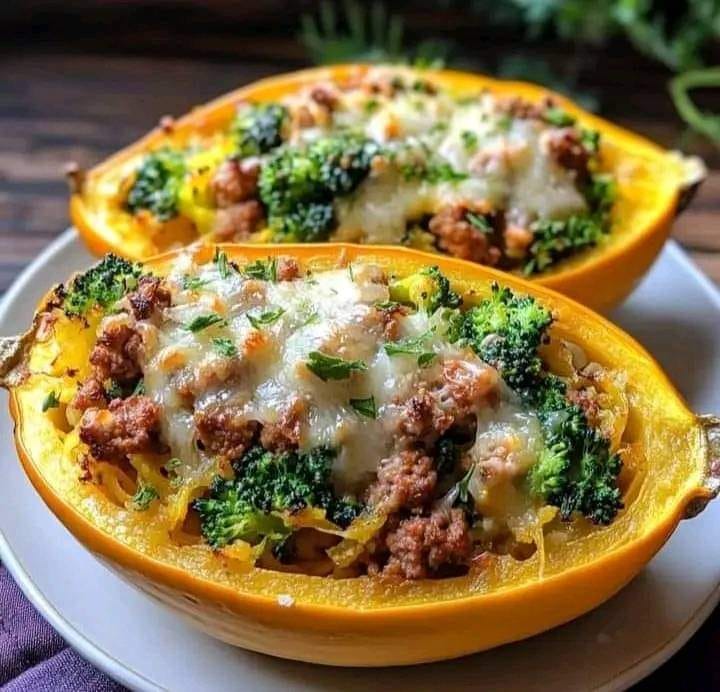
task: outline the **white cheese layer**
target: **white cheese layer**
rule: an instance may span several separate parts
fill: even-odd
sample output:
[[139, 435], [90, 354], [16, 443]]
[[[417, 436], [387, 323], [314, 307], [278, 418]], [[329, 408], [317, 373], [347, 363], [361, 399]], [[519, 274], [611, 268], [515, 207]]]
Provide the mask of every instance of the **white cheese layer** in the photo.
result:
[[[173, 289], [173, 306], [165, 311], [162, 321], [147, 330], [154, 336], [145, 339], [144, 381], [146, 394], [163, 407], [163, 436], [182, 465], [177, 472], [186, 477], [203, 475], [214, 463], [195, 445], [194, 413], [220, 405], [228, 405], [244, 419], [273, 425], [294, 401], [302, 401], [300, 449], [328, 446], [337, 451], [332, 474], [338, 491], [360, 493], [372, 479], [380, 460], [391, 454], [396, 441], [398, 417], [404, 415], [403, 404], [423, 387], [439, 380], [445, 363], [454, 360], [473, 372], [490, 368], [468, 348], [451, 345], [443, 335], [440, 312], [431, 317], [419, 312], [400, 317], [398, 339], [423, 337], [423, 351], [436, 354], [430, 365], [419, 367], [417, 354], [388, 355], [381, 314], [374, 304], [389, 300], [389, 287], [380, 280], [380, 270], [372, 265], [357, 264], [295, 280], [275, 283], [248, 279], [233, 269], [224, 279], [213, 262], [196, 268], [188, 256], [181, 257], [167, 282]], [[323, 381], [306, 366], [312, 351], [363, 363], [366, 369], [344, 379]], [[504, 392], [499, 407], [489, 414], [508, 430], [521, 419]], [[187, 327], [194, 319], [214, 313], [225, 321], [192, 333]], [[377, 418], [363, 416], [350, 402], [373, 397]], [[477, 455], [482, 457], [483, 441], [498, 427], [483, 423], [478, 432]], [[247, 316], [257, 317], [282, 310], [276, 320], [257, 329]], [[511, 431], [534, 454], [536, 431], [516, 433]], [[197, 288], [183, 289], [185, 275], [195, 276]], [[236, 356], [218, 348], [218, 340], [235, 347]], [[524, 467], [527, 459], [517, 450], [518, 463]]]
[[[397, 244], [403, 240], [408, 222], [436, 212], [444, 206], [468, 200], [488, 202], [493, 208], [505, 210], [515, 222], [528, 224], [539, 218], [561, 219], [586, 210], [587, 204], [577, 187], [574, 173], [558, 164], [548, 150], [545, 135], [551, 127], [540, 120], [511, 117], [501, 108], [497, 98], [489, 92], [460, 100], [445, 89], [429, 92], [409, 88], [387, 93], [370, 93], [360, 87], [334, 91], [337, 101], [331, 114], [322, 125], [297, 132], [298, 140], [309, 141], [338, 131], [359, 133], [397, 152], [397, 161], [372, 173], [351, 196], [336, 200], [336, 213], [339, 224], [332, 237], [337, 240], [358, 240], [371, 243]], [[408, 150], [414, 158], [434, 166], [445, 165], [466, 178], [452, 181], [404, 180], [398, 168]], [[286, 99], [291, 108], [304, 104], [316, 108], [309, 91]], [[389, 79], [398, 72], [379, 68], [374, 73], [377, 79]]]

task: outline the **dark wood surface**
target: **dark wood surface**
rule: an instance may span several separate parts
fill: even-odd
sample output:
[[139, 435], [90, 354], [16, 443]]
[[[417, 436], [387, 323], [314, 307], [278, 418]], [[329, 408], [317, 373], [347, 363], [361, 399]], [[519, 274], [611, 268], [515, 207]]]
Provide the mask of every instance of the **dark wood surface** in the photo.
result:
[[[0, 293], [5, 290], [19, 273], [55, 236], [68, 226], [66, 187], [61, 170], [70, 159], [88, 167], [144, 133], [164, 114], [181, 114], [189, 107], [259, 77], [302, 65], [296, 45], [285, 39], [278, 41], [256, 34], [245, 42], [242, 50], [253, 59], [219, 59], [217, 46], [208, 41], [205, 57], [185, 60], [160, 54], [153, 57], [127, 56], [131, 51], [131, 31], [125, 26], [109, 27], [104, 39], [110, 51], [122, 46], [115, 56], [105, 54], [95, 43], [92, 51], [83, 53], [82, 42], [69, 50], [27, 51], [19, 39], [0, 54]], [[598, 74], [610, 96], [605, 99], [604, 114], [665, 144], [702, 154], [711, 167], [720, 169], [720, 154], [711, 144], [687, 134], [677, 119], [664, 89], [665, 74], [644, 63], [627, 62], [627, 58], [611, 56], [616, 66], [612, 85], [607, 83], [607, 73]], [[716, 611], [682, 651], [639, 687], [649, 690], [665, 684], [672, 689], [700, 690], [720, 687], [720, 665], [716, 653], [720, 648], [720, 611]], [[716, 283], [720, 283], [720, 170], [713, 170], [695, 201], [676, 224], [674, 235], [689, 251], [693, 259]]]

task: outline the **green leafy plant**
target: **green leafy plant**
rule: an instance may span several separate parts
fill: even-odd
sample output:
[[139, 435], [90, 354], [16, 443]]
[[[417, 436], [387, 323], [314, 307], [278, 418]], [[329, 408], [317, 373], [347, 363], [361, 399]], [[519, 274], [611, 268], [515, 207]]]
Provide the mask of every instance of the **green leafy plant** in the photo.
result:
[[317, 16], [305, 14], [301, 20], [300, 40], [306, 49], [312, 61], [317, 64], [327, 64], [348, 62], [399, 63], [411, 63], [418, 66], [439, 67], [445, 64], [450, 51], [450, 43], [435, 39], [423, 40], [410, 50], [404, 42], [404, 21], [400, 16], [390, 14], [381, 2], [365, 4], [355, 0], [348, 0], [342, 4], [343, 13], [337, 11], [338, 4], [333, 2], [321, 2]]

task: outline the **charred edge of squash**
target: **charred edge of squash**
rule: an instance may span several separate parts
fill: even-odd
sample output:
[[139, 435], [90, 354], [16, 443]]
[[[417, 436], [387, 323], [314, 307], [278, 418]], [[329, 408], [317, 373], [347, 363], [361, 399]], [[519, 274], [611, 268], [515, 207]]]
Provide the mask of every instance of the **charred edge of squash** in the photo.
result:
[[38, 312], [31, 327], [24, 334], [7, 337], [0, 337], [0, 386], [9, 390], [20, 385], [27, 377], [26, 358], [32, 345], [35, 341], [40, 321], [40, 315]]
[[692, 518], [704, 510], [708, 503], [720, 493], [720, 418], [712, 415], [703, 415], [697, 417], [703, 439], [705, 454], [705, 467], [703, 483], [704, 495], [693, 499], [688, 505], [685, 510], [684, 518]]
[[0, 387], [9, 390], [18, 386], [26, 380], [29, 374], [26, 365], [31, 347], [38, 341], [49, 312], [55, 307], [59, 306], [62, 299], [63, 285], [57, 285], [46, 294], [35, 313], [30, 328], [24, 333], [12, 336], [0, 337]]
[[697, 193], [700, 187], [707, 178], [707, 168], [702, 160], [696, 156], [686, 156], [678, 152], [671, 152], [670, 155], [675, 158], [681, 170], [681, 175], [682, 181], [679, 187], [675, 216], [679, 216], [689, 205], [692, 201]]

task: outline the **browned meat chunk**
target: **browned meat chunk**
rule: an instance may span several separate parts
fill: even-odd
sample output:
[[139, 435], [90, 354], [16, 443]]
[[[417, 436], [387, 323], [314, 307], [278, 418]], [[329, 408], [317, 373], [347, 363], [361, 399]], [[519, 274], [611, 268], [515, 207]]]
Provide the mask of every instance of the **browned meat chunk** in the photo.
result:
[[297, 449], [300, 441], [302, 430], [302, 415], [305, 410], [304, 401], [297, 399], [293, 404], [283, 411], [277, 423], [264, 425], [260, 435], [260, 441], [263, 448], [273, 452], [283, 452]]
[[588, 174], [588, 165], [590, 157], [590, 153], [583, 145], [578, 131], [574, 128], [563, 128], [549, 133], [548, 144], [549, 152], [559, 165], [569, 170], [575, 171], [579, 177], [586, 177]]
[[533, 242], [534, 236], [531, 231], [521, 226], [508, 225], [503, 232], [503, 236], [505, 243], [505, 251], [508, 256], [515, 259], [522, 259], [526, 254], [528, 249]]
[[408, 309], [404, 306], [391, 303], [387, 306], [376, 305], [376, 309], [380, 312], [383, 328], [383, 334], [386, 341], [396, 341], [399, 337], [399, 331], [400, 323], [399, 318], [408, 313]]
[[132, 396], [126, 399], [114, 399], [107, 409], [89, 408], [84, 414], [80, 424], [80, 439], [89, 446], [92, 456], [99, 460], [114, 462], [121, 461], [129, 454], [161, 451], [163, 447], [159, 437], [160, 407], [146, 396]]
[[380, 462], [375, 483], [368, 490], [368, 503], [387, 513], [397, 512], [402, 509], [418, 509], [430, 502], [433, 496], [437, 482], [437, 475], [430, 457], [418, 451], [403, 451]]
[[214, 175], [211, 183], [215, 198], [217, 208], [227, 208], [256, 197], [260, 164], [254, 161], [239, 161], [235, 159], [227, 159], [218, 168]]
[[243, 240], [261, 227], [265, 220], [263, 208], [259, 201], [253, 199], [235, 204], [226, 208], [218, 209], [215, 222], [214, 233], [218, 240]]
[[338, 97], [333, 88], [327, 85], [318, 85], [313, 87], [310, 93], [312, 100], [319, 105], [324, 107], [328, 110], [333, 110], [337, 104], [338, 100]]
[[382, 569], [378, 563], [369, 565], [369, 573], [381, 573], [383, 576], [410, 580], [434, 577], [460, 570], [469, 565], [473, 551], [473, 545], [464, 511], [457, 509], [435, 511], [428, 517], [411, 517], [400, 522], [397, 528], [387, 534], [384, 541], [387, 559]]
[[89, 360], [94, 367], [95, 374], [101, 380], [112, 379], [120, 383], [126, 383], [137, 379], [143, 375], [139, 363], [139, 356], [142, 345], [142, 340], [140, 334], [127, 324], [111, 322], [104, 328], [90, 354]]
[[497, 264], [501, 257], [501, 250], [490, 243], [490, 236], [472, 224], [467, 217], [468, 212], [482, 214], [486, 212], [483, 206], [477, 209], [464, 204], [456, 204], [442, 209], [432, 217], [429, 223], [429, 230], [437, 239], [437, 246], [443, 251], [452, 256], [491, 266]]
[[453, 416], [440, 409], [436, 398], [430, 393], [422, 389], [418, 394], [410, 398], [405, 404], [402, 412], [398, 419], [398, 442], [403, 446], [415, 446], [419, 443], [426, 446], [430, 446], [453, 425], [454, 420]]
[[238, 410], [228, 406], [219, 406], [208, 410], [196, 411], [194, 417], [199, 441], [203, 446], [204, 450], [227, 461], [231, 461], [240, 458], [253, 443], [258, 433], [259, 425], [257, 421], [248, 420], [242, 416]]
[[473, 367], [461, 361], [449, 360], [443, 364], [442, 381], [437, 393], [442, 409], [452, 416], [454, 426], [467, 427], [474, 424], [475, 416], [478, 409], [488, 404], [497, 394], [498, 379], [495, 371], [489, 368]]
[[108, 402], [106, 392], [102, 382], [95, 377], [91, 377], [84, 382], [78, 390], [73, 399], [71, 406], [76, 409], [83, 411], [90, 408], [105, 408]]
[[160, 278], [152, 276], [142, 276], [139, 280], [136, 290], [128, 294], [127, 298], [130, 304], [133, 314], [136, 319], [148, 319], [156, 309], [162, 309], [170, 306], [171, 302], [171, 294]]
[[547, 99], [540, 103], [534, 103], [521, 97], [509, 97], [498, 100], [498, 110], [501, 112], [514, 118], [523, 119], [538, 119], [542, 118], [546, 108], [552, 105], [551, 101]]
[[300, 275], [299, 265], [295, 259], [291, 257], [279, 257], [277, 263], [277, 281], [290, 281], [299, 277]]

